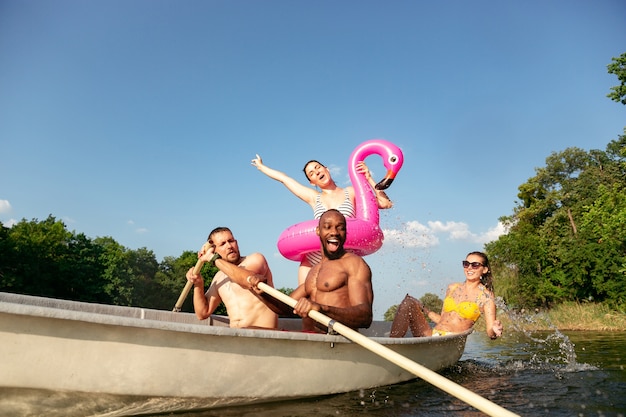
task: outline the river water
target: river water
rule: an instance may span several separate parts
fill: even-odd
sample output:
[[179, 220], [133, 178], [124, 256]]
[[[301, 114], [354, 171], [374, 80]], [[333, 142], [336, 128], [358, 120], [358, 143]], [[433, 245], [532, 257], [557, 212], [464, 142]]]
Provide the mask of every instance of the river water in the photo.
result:
[[[447, 378], [521, 416], [626, 416], [626, 333], [594, 332], [565, 332], [553, 331], [533, 333], [514, 329], [505, 332], [502, 338], [492, 342], [483, 332], [475, 332], [468, 337], [465, 353], [456, 365], [440, 372]], [[454, 416], [473, 417], [485, 414], [420, 379], [408, 383], [369, 390], [311, 399], [179, 414], [184, 417], [233, 417], [237, 416], [290, 417], [360, 416], [365, 415], [389, 417], [429, 416]]]

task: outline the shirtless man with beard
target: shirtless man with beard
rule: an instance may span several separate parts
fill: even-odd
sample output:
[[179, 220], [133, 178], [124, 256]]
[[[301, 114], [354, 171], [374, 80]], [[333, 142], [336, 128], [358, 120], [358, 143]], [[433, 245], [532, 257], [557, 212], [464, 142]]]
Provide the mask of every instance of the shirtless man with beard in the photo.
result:
[[261, 281], [273, 287], [273, 280], [271, 271], [265, 257], [259, 253], [255, 253], [245, 256], [240, 255], [238, 243], [228, 227], [217, 227], [209, 235], [208, 240], [199, 252], [198, 257], [209, 263], [214, 258], [214, 264], [219, 270], [215, 275], [206, 293], [202, 274], [194, 274], [194, 268], [190, 268], [186, 275], [188, 281], [194, 284], [193, 304], [196, 315], [201, 321], [208, 318], [223, 300], [226, 307], [230, 322], [230, 327], [239, 328], [252, 328], [273, 329], [277, 327], [278, 316], [264, 301], [265, 294], [253, 286], [248, 277], [255, 276], [255, 286]]
[[341, 323], [354, 329], [370, 327], [373, 317], [372, 305], [373, 303], [372, 274], [369, 266], [361, 257], [345, 250], [344, 245], [346, 238], [346, 219], [338, 210], [332, 209], [327, 211], [321, 216], [316, 232], [320, 239], [322, 251], [322, 259], [320, 263], [312, 267], [306, 278], [305, 282], [292, 292], [291, 297], [298, 300], [292, 312], [303, 317], [303, 331], [327, 331], [317, 326], [323, 327], [308, 317], [309, 311], [316, 310]]

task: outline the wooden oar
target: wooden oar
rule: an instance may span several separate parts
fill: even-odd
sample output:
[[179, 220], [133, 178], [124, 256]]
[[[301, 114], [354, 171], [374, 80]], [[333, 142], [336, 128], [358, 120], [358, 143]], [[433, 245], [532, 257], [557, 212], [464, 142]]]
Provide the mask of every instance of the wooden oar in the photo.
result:
[[[309, 311], [309, 317], [378, 355], [384, 358], [459, 399], [488, 415], [501, 417], [518, 415], [498, 405], [429, 369], [366, 337], [354, 330], [317, 311]], [[260, 281], [257, 287], [266, 293], [291, 307], [296, 306], [296, 300]]]
[[[180, 312], [183, 304], [193, 286], [193, 284], [188, 280], [180, 295], [172, 311], [175, 312]], [[205, 261], [199, 258], [193, 270], [194, 275], [199, 274], [205, 262]], [[217, 252], [208, 263], [213, 263], [219, 256]]]

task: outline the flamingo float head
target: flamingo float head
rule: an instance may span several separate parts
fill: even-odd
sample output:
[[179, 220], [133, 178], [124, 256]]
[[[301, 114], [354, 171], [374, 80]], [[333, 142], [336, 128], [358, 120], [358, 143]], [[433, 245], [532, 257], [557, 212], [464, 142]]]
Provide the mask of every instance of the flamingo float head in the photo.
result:
[[[356, 175], [355, 171], [356, 165], [359, 161], [363, 161], [366, 157], [372, 154], [378, 154], [383, 160], [383, 164], [387, 170], [385, 177], [381, 181], [377, 183], [375, 188], [379, 190], [387, 189], [391, 184], [400, 170], [404, 161], [403, 154], [400, 148], [394, 144], [388, 141], [380, 139], [372, 139], [361, 144], [354, 150], [350, 157], [349, 164], [352, 173]], [[354, 183], [354, 179], [351, 177]]]
[[388, 151], [386, 157], [383, 162], [384, 166], [387, 168], [387, 172], [385, 176], [381, 181], [376, 184], [375, 188], [378, 190], [384, 190], [388, 188], [392, 183], [403, 164], [403, 155], [399, 148], [395, 148], [398, 150], [394, 152], [395, 145], [391, 144], [390, 143], [391, 147], [386, 147]]
[[400, 148], [391, 142], [381, 139], [373, 139], [364, 142], [355, 148], [350, 157], [349, 162], [349, 173], [352, 184], [355, 189], [356, 217], [376, 224], [378, 226], [379, 218], [378, 205], [373, 191], [364, 176], [356, 172], [356, 167], [358, 163], [373, 154], [380, 156], [387, 171], [385, 176], [381, 181], [377, 183], [375, 188], [379, 190], [387, 189], [391, 184], [402, 167], [404, 159], [403, 154]]

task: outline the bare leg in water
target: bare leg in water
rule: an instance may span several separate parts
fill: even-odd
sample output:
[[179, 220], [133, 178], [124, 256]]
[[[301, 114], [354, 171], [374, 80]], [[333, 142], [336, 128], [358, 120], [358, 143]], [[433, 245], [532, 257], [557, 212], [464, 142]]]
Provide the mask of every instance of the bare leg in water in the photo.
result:
[[425, 316], [424, 315], [421, 302], [413, 297], [407, 294], [398, 307], [398, 309], [391, 328], [390, 337], [404, 337], [404, 336], [410, 327], [413, 337], [432, 336], [432, 330]]

